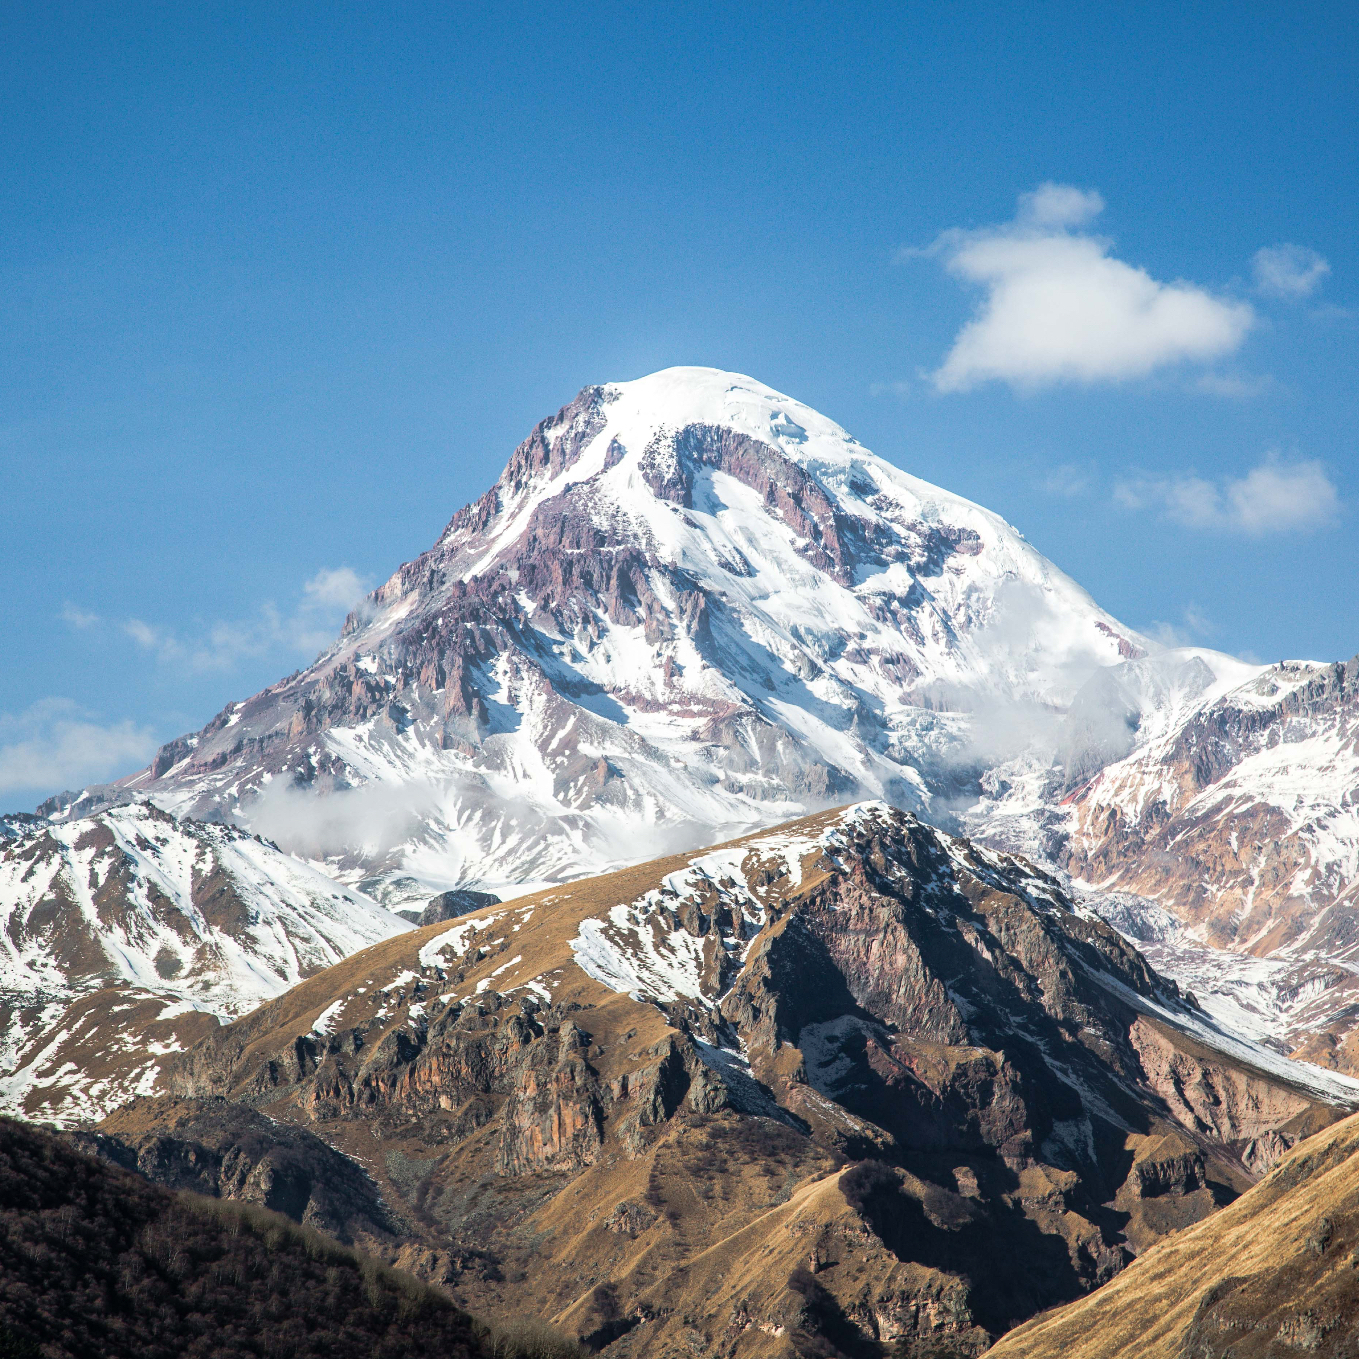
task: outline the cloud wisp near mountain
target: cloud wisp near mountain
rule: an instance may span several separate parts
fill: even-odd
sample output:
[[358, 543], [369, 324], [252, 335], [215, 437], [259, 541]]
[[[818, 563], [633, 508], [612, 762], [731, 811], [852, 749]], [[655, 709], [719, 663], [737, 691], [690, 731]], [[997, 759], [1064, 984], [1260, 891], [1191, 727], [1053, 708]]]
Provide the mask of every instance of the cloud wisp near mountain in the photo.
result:
[[[1106, 208], [1100, 193], [1050, 182], [1021, 197], [1015, 221], [991, 228], [945, 232], [926, 253], [940, 257], [952, 275], [986, 291], [975, 318], [966, 324], [931, 381], [940, 392], [961, 392], [990, 381], [1002, 381], [1024, 391], [1064, 381], [1085, 384], [1125, 381], [1188, 362], [1206, 362], [1235, 353], [1258, 320], [1251, 305], [1184, 282], [1165, 283], [1111, 254], [1111, 241], [1085, 231]], [[1287, 267], [1281, 257], [1263, 251], [1256, 264], [1269, 277], [1283, 279]]]

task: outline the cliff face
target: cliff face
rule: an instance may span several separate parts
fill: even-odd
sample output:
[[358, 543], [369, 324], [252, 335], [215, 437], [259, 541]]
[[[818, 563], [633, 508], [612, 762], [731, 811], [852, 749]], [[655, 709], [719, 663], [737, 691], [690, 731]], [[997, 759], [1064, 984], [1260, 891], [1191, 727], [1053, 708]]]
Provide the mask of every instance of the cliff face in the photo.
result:
[[1025, 1316], [1113, 1277], [1134, 1251], [1229, 1202], [1302, 1133], [1334, 1118], [1349, 1089], [1230, 1040], [1099, 919], [1074, 909], [1055, 881], [1024, 863], [950, 838], [883, 804], [862, 804], [719, 847], [517, 899], [380, 944], [311, 979], [177, 1056], [168, 1081], [182, 1099], [225, 1098], [305, 1129], [360, 1161], [408, 1232], [388, 1253], [490, 1314], [527, 1306], [617, 1354], [665, 1354], [684, 1344], [724, 1354], [785, 1353], [790, 1344], [917, 1349], [943, 1340], [970, 1354]]
[[221, 1100], [180, 1100], [153, 1096], [134, 1099], [104, 1120], [97, 1131], [82, 1128], [66, 1134], [67, 1143], [162, 1185], [195, 1194], [252, 1204], [289, 1217], [300, 1225], [323, 1231], [346, 1245], [357, 1244], [368, 1250], [388, 1250], [406, 1226], [391, 1214], [372, 1179], [362, 1169], [304, 1128], [275, 1122], [248, 1106]]

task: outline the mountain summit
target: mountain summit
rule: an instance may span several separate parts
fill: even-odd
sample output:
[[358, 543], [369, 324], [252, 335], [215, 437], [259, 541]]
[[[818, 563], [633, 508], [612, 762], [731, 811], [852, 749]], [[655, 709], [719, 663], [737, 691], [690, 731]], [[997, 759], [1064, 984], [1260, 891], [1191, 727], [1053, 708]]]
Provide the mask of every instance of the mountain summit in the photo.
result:
[[435, 546], [402, 568], [349, 617], [339, 641], [306, 670], [223, 712], [198, 734], [172, 742], [128, 788], [180, 814], [243, 821], [391, 904], [467, 883], [524, 885], [558, 881], [717, 839], [860, 796], [880, 796], [938, 820], [994, 760], [999, 712], [1063, 710], [1093, 671], [1143, 654], [1144, 645], [995, 514], [898, 470], [818, 413], [750, 378], [706, 368], [672, 368], [632, 382], [588, 387], [516, 449], [495, 486], [455, 516]]

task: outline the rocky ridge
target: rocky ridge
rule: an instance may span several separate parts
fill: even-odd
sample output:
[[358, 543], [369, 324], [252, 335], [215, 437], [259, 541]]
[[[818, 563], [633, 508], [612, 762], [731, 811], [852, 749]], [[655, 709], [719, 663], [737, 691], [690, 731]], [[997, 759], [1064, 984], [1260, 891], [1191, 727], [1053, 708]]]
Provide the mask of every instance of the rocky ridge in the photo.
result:
[[[789, 1345], [922, 1354], [940, 1341], [974, 1354], [1018, 1320], [1112, 1278], [1132, 1255], [1234, 1198], [1298, 1139], [1353, 1106], [1359, 1087], [1227, 1036], [1098, 918], [1068, 899], [1056, 880], [1026, 863], [947, 836], [884, 804], [869, 802], [688, 855], [525, 896], [379, 944], [310, 979], [175, 1057], [165, 1079], [178, 1100], [228, 1100], [304, 1129], [360, 1162], [411, 1233], [389, 1256], [492, 1316], [512, 1297], [612, 1354], [786, 1354]], [[142, 1135], [158, 1127], [150, 1105]]]
[[67, 821], [37, 824], [0, 846], [0, 1108], [38, 1119], [98, 1118], [134, 1094], [150, 1092], [166, 1055], [368, 944], [411, 928], [373, 902], [241, 829], [176, 818], [145, 802]]
[[0, 1117], [0, 1347], [8, 1355], [66, 1359], [232, 1359], [269, 1353], [304, 1359], [490, 1359], [512, 1359], [542, 1352], [495, 1345], [485, 1330], [436, 1291], [267, 1211], [167, 1191], [66, 1145], [50, 1132]]
[[1351, 1117], [1296, 1146], [1261, 1182], [1220, 1213], [1156, 1245], [1103, 1290], [1032, 1321], [1006, 1336], [989, 1353], [996, 1359], [1094, 1359], [1254, 1359], [1298, 1352], [1328, 1359], [1351, 1355], [1359, 1344], [1359, 1119]]

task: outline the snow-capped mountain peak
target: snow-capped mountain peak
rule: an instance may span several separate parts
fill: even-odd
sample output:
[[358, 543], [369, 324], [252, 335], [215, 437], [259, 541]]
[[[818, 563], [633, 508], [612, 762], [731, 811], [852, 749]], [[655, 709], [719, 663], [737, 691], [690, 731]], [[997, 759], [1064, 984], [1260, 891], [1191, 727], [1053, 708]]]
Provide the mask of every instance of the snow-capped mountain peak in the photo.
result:
[[516, 449], [495, 487], [455, 516], [435, 546], [402, 568], [350, 617], [340, 641], [310, 669], [233, 709], [163, 755], [132, 787], [176, 809], [241, 819], [392, 899], [475, 880], [500, 888], [579, 875], [867, 794], [928, 811], [976, 774], [987, 714], [1016, 703], [1050, 712], [1066, 706], [1093, 670], [1142, 653], [1144, 645], [995, 514], [898, 470], [810, 408], [747, 377], [704, 368], [675, 368], [632, 382], [588, 387]]
[[[566, 552], [644, 550], [663, 566], [759, 615], [786, 651], [808, 651], [813, 663], [826, 661], [815, 634], [850, 633], [870, 651], [901, 653], [925, 684], [1018, 693], [1061, 702], [1090, 667], [1141, 653], [1145, 641], [1112, 619], [996, 514], [906, 473], [865, 449], [830, 419], [748, 377], [706, 368], [674, 368], [631, 382], [589, 388], [519, 448], [492, 492], [456, 516], [436, 548], [413, 564], [440, 568], [446, 579], [468, 585], [504, 571], [522, 572], [525, 558], [543, 546]], [[359, 635], [371, 644], [408, 616], [424, 582], [407, 566], [375, 595], [379, 610]], [[914, 591], [909, 612], [922, 616], [902, 636], [895, 613]], [[1044, 625], [1041, 639], [1013, 616], [1023, 610]], [[562, 518], [571, 524], [568, 536], [552, 532]]]

